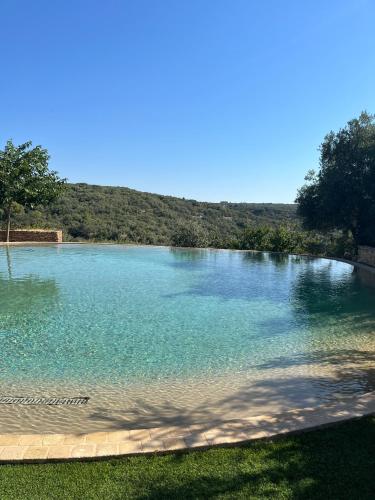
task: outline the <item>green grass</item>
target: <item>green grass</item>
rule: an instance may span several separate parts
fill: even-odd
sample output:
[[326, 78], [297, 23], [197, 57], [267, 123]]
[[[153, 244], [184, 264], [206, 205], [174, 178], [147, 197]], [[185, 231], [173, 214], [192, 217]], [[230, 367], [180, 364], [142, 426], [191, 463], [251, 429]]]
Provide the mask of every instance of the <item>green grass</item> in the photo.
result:
[[375, 499], [375, 417], [368, 417], [363, 419], [300, 435], [286, 437], [270, 442], [259, 442], [241, 446], [158, 456], [142, 456], [98, 462], [20, 465], [5, 465], [0, 467], [0, 499], [53, 499], [57, 498], [72, 499], [134, 499], [257, 498], [303, 499], [318, 498], [322, 500], [333, 499]]

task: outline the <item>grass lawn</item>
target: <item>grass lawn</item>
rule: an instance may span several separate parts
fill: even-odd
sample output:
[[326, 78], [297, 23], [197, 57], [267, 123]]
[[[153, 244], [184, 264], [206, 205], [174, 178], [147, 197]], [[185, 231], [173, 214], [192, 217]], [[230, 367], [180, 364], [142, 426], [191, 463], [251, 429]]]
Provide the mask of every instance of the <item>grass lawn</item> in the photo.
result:
[[240, 446], [158, 456], [142, 456], [108, 460], [99, 462], [19, 465], [0, 465], [0, 500], [11, 499], [128, 499], [257, 498], [317, 498], [321, 500], [334, 499], [375, 499], [375, 416], [366, 418], [295, 436], [281, 438], [272, 442], [259, 442]]

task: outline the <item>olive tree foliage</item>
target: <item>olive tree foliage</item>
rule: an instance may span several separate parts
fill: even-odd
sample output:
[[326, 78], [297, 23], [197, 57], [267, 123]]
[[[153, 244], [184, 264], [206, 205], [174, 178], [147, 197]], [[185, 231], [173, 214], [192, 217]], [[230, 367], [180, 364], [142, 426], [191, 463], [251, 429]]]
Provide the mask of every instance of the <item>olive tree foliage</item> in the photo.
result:
[[307, 229], [328, 230], [340, 229], [345, 233], [351, 233], [356, 245], [375, 245], [375, 116], [364, 112], [359, 117], [348, 122], [346, 126], [337, 132], [330, 132], [325, 138], [320, 147], [320, 168], [318, 172], [310, 171], [305, 178], [307, 182], [298, 192], [296, 200], [298, 204], [298, 214], [302, 217], [304, 225]]
[[180, 223], [176, 228], [172, 235], [171, 240], [172, 246], [181, 247], [205, 247], [208, 243], [205, 232], [203, 230], [198, 224], [194, 223], [190, 223], [184, 224]]
[[6, 144], [4, 150], [0, 150], [0, 206], [6, 219], [7, 237], [7, 242], [9, 242], [9, 237], [12, 211], [19, 205], [25, 208], [33, 208], [37, 206], [44, 206], [52, 202], [58, 197], [65, 182], [65, 179], [61, 179], [55, 171], [51, 171], [48, 167], [49, 157], [47, 150], [39, 146], [32, 148], [32, 144], [30, 141], [17, 146], [10, 140]]
[[248, 227], [244, 230], [239, 239], [239, 248], [243, 250], [252, 250], [277, 252], [302, 253], [305, 251], [304, 246], [305, 234], [300, 232], [297, 227], [289, 227], [281, 225], [277, 227], [265, 226]]

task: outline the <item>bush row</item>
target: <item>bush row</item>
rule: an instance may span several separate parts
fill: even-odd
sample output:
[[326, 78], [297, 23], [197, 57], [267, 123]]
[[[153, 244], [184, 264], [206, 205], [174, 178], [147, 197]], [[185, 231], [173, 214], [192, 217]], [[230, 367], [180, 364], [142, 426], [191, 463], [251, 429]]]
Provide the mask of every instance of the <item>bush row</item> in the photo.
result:
[[318, 255], [323, 256], [342, 257], [350, 259], [354, 258], [356, 251], [353, 239], [339, 232], [325, 234], [309, 231], [303, 231], [296, 225], [289, 226], [283, 225], [275, 227], [267, 225], [247, 227], [243, 231], [229, 239], [220, 239], [217, 233], [207, 233], [197, 224], [179, 225], [172, 236], [171, 245], [185, 247], [207, 247], [265, 251]]

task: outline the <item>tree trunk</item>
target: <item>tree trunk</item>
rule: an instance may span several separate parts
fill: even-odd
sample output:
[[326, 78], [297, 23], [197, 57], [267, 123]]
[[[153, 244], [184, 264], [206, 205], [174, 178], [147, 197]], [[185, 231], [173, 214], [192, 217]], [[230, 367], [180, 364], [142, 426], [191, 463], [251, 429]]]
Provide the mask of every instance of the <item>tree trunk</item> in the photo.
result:
[[355, 251], [356, 254], [358, 254], [358, 247], [360, 244], [360, 232], [358, 226], [359, 225], [353, 225], [351, 229], [351, 231], [354, 243]]
[[11, 216], [11, 208], [9, 205], [7, 213], [7, 227], [6, 242], [9, 243], [10, 241], [10, 234]]

